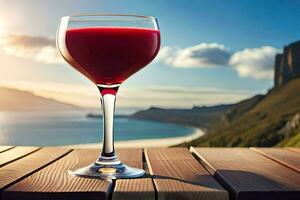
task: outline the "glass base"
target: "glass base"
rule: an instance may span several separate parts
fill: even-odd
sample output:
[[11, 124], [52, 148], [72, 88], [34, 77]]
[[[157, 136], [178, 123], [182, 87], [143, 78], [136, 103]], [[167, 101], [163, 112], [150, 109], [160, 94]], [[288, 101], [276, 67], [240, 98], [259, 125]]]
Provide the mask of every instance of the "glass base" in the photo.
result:
[[139, 169], [131, 167], [128, 166], [120, 162], [118, 163], [113, 163], [107, 164], [95, 162], [95, 163], [85, 167], [77, 169], [70, 170], [67, 172], [71, 175], [79, 177], [89, 178], [102, 179], [106, 180], [115, 179], [120, 179], [135, 178], [143, 176], [146, 172], [142, 169]]

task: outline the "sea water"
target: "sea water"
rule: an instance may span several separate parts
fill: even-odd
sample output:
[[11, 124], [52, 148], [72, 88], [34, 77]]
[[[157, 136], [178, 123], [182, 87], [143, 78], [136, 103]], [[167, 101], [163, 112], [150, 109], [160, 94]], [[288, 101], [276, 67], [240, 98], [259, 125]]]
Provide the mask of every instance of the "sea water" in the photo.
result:
[[[85, 111], [69, 111], [67, 112], [0, 112], [0, 145], [32, 145], [53, 146], [79, 144], [96, 143], [102, 141], [102, 118], [86, 118], [87, 112]], [[151, 139], [186, 136], [190, 134], [195, 130], [192, 128], [186, 127], [174, 124], [142, 120], [136, 120], [125, 117], [115, 117], [115, 140], [119, 141], [145, 139]]]

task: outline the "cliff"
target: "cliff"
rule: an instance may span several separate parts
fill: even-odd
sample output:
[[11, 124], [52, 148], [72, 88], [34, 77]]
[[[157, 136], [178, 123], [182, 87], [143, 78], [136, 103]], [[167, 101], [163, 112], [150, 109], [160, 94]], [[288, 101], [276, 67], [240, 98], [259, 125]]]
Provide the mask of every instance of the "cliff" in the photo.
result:
[[276, 88], [285, 84], [291, 80], [295, 78], [300, 77], [300, 41], [298, 41], [286, 46], [285, 46], [282, 54], [277, 54], [275, 58], [274, 71], [275, 71], [274, 78], [274, 87]]

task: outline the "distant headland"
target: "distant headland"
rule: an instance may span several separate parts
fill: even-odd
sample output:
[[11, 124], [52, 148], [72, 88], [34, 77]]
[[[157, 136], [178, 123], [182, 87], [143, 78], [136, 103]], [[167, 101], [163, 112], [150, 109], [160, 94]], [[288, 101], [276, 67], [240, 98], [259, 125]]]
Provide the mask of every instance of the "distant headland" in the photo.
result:
[[63, 111], [78, 110], [83, 109], [79, 107], [71, 104], [61, 102], [50, 98], [46, 98], [41, 96], [38, 96], [31, 92], [15, 89], [14, 88], [0, 87], [0, 111]]

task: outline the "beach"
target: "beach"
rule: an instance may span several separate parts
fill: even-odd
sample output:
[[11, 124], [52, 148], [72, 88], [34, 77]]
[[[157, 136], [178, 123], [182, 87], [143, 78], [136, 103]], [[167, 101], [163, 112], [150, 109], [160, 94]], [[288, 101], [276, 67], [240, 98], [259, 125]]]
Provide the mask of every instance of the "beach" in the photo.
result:
[[[145, 139], [135, 140], [119, 141], [115, 142], [115, 147], [118, 148], [144, 148], [163, 147], [167, 147], [179, 144], [186, 142], [189, 142], [204, 135], [205, 133], [203, 130], [199, 129], [195, 129], [193, 133], [189, 135], [180, 137], [163, 138], [155, 139]], [[91, 143], [89, 144], [81, 144], [69, 145], [65, 145], [62, 147], [73, 148], [97, 148], [101, 147], [101, 143]]]

